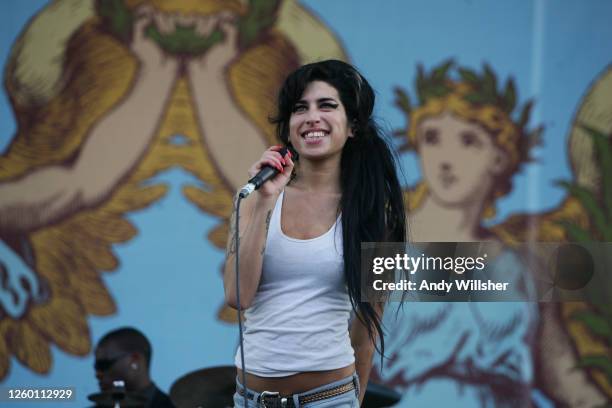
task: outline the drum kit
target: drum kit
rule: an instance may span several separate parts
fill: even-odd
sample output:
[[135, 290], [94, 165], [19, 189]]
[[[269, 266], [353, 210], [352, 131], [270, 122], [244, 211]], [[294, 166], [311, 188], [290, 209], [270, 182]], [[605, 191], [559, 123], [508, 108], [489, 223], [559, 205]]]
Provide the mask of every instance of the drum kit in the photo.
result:
[[187, 374], [175, 381], [170, 389], [170, 397], [177, 408], [189, 407], [194, 408], [198, 407], [207, 408], [218, 408], [233, 407], [233, 395], [236, 389], [236, 368], [229, 366], [216, 367], [201, 369]]
[[[174, 382], [170, 389], [170, 397], [177, 408], [222, 408], [233, 407], [233, 395], [235, 391], [236, 368], [229, 365], [202, 369], [186, 374]], [[144, 407], [144, 398], [136, 394], [126, 392], [123, 384], [114, 384], [113, 389], [108, 392], [89, 395], [88, 399], [96, 403], [96, 407], [127, 408]], [[400, 401], [401, 395], [393, 390], [382, 385], [370, 382], [367, 387], [362, 406], [366, 408], [376, 408], [389, 407]]]

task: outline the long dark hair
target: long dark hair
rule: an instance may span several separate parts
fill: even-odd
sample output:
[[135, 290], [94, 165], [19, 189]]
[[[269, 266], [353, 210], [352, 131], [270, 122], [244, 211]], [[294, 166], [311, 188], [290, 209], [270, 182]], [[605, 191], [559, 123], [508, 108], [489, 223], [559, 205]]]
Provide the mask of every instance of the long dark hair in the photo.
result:
[[374, 339], [375, 331], [379, 339], [381, 356], [384, 355], [384, 340], [381, 319], [370, 302], [361, 302], [360, 258], [362, 242], [403, 242], [406, 238], [405, 214], [402, 191], [396, 172], [396, 160], [372, 116], [375, 100], [374, 91], [367, 81], [353, 66], [339, 60], [328, 60], [304, 65], [288, 76], [278, 95], [278, 116], [271, 120], [277, 127], [277, 136], [285, 145], [289, 145], [289, 121], [296, 102], [300, 100], [307, 85], [314, 81], [324, 81], [336, 89], [345, 108], [348, 122], [355, 137], [348, 138], [342, 152], [340, 176], [341, 190], [340, 210], [342, 214], [344, 271], [350, 300], [356, 316], [366, 325], [370, 338]]

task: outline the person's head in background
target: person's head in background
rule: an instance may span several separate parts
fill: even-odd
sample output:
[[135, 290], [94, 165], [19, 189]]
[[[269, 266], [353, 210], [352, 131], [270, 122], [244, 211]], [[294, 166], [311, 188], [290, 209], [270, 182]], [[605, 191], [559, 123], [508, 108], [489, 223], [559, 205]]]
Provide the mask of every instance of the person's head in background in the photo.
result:
[[149, 370], [152, 351], [150, 343], [147, 339], [139, 330], [129, 327], [124, 327], [112, 331], [103, 336], [98, 343], [95, 350], [95, 374], [102, 392], [112, 388], [114, 381], [121, 380], [125, 382], [126, 392], [139, 392], [151, 385]]

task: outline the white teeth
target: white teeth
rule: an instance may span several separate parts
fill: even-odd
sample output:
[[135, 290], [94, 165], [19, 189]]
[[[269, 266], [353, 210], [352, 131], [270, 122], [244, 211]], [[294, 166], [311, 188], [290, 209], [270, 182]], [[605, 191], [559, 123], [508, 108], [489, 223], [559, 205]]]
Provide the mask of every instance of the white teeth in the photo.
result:
[[309, 132], [305, 134], [304, 135], [305, 138], [320, 138], [325, 136], [325, 132], [321, 131], [315, 131], [313, 132]]

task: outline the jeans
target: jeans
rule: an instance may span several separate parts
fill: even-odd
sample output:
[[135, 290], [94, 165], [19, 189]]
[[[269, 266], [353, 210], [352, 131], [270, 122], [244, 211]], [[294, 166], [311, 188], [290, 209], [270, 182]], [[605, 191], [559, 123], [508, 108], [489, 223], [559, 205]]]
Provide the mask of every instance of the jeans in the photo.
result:
[[[296, 407], [312, 407], [359, 408], [359, 382], [357, 374], [354, 375], [298, 394], [293, 394], [293, 400]], [[299, 397], [333, 388], [337, 386], [345, 384], [351, 381], [352, 379], [356, 385], [356, 389], [350, 391], [333, 397], [318, 401], [311, 402], [303, 405], [299, 405]], [[236, 392], [233, 397], [235, 408], [244, 408], [244, 397], [240, 395]], [[255, 398], [247, 400], [248, 404], [248, 408], [259, 408], [260, 406], [257, 401], [258, 393], [249, 389], [248, 391], [255, 394]], [[237, 387], [241, 389], [244, 387], [237, 378]]]

